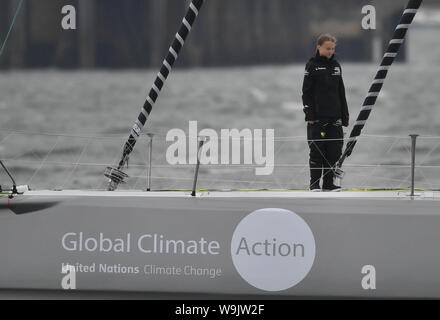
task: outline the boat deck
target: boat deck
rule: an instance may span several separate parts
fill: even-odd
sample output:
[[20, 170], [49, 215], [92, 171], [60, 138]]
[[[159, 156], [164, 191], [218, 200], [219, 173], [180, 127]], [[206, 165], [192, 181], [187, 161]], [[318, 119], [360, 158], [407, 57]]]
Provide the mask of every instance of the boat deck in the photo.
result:
[[33, 191], [28, 191], [23, 194], [27, 197], [37, 198], [46, 197], [105, 197], [118, 198], [122, 197], [135, 198], [229, 198], [257, 198], [310, 199], [370, 199], [393, 200], [436, 200], [440, 201], [440, 191], [427, 191], [429, 190], [417, 191], [412, 197], [410, 190], [344, 190], [341, 192], [312, 192], [304, 190], [258, 190], [208, 191], [204, 190], [197, 192], [196, 196], [192, 197], [190, 191], [152, 191], [148, 192], [142, 191], [101, 191], [73, 190], [53, 191], [49, 190]]

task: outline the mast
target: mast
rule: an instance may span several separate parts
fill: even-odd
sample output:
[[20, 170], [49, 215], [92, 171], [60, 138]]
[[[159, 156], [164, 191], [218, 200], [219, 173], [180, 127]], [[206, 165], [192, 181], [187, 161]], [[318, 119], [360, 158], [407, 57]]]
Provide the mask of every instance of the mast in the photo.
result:
[[179, 29], [156, 78], [149, 93], [139, 115], [132, 128], [131, 133], [124, 147], [122, 157], [118, 164], [117, 168], [107, 167], [104, 175], [109, 178], [108, 191], [114, 191], [123, 180], [128, 177], [125, 173], [121, 171], [124, 165], [128, 163], [128, 159], [145, 124], [171, 71], [173, 66], [176, 61], [183, 46], [202, 7], [204, 0], [192, 0], [192, 1]]
[[394, 61], [405, 38], [407, 31], [411, 24], [423, 0], [410, 0], [402, 15], [401, 19], [395, 30], [393, 37], [389, 44], [375, 77], [371, 85], [368, 93], [365, 99], [361, 110], [350, 135], [345, 150], [337, 164], [334, 170], [336, 178], [342, 179], [345, 173], [340, 169], [346, 158], [350, 156], [363, 129], [375, 104], [384, 83], [389, 70]]

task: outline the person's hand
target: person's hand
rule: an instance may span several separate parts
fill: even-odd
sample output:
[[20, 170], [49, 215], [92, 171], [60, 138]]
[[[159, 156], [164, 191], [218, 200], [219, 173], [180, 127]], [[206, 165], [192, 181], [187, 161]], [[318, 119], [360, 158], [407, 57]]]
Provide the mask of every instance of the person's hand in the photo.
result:
[[313, 125], [315, 122], [316, 121], [308, 121], [309, 124]]

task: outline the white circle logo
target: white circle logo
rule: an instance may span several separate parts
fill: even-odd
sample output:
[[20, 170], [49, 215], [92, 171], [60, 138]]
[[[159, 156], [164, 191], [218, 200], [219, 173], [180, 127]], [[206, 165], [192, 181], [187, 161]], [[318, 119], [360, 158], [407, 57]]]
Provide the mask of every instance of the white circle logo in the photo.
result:
[[309, 226], [301, 217], [289, 210], [274, 208], [267, 208], [254, 211], [243, 219], [235, 229], [231, 243], [231, 253], [234, 266], [243, 279], [256, 288], [267, 291], [279, 291], [288, 289], [300, 283], [308, 274], [313, 264], [315, 257], [315, 239]]

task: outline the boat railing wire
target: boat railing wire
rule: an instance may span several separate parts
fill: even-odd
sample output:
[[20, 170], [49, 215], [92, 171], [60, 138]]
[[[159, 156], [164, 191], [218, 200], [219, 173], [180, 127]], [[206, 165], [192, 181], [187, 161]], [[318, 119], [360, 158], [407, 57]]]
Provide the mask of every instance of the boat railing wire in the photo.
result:
[[[267, 136], [259, 137], [227, 137], [227, 143], [222, 139], [208, 138], [201, 150], [197, 150], [198, 137], [185, 136], [180, 139], [159, 133], [147, 133], [142, 135], [130, 159], [128, 168], [122, 169], [130, 176], [125, 183], [119, 187], [126, 190], [145, 190], [149, 182], [152, 190], [191, 190], [198, 158], [201, 162], [197, 180], [197, 188], [205, 190], [303, 190], [308, 188], [310, 176], [309, 169], [309, 144], [317, 141], [307, 141], [306, 136], [275, 137], [267, 141]], [[108, 181], [102, 174], [106, 167], [114, 165], [119, 160], [120, 152], [125, 142], [126, 134], [74, 134], [9, 130], [0, 130], [0, 158], [8, 167], [19, 184], [27, 184], [34, 189], [76, 189], [105, 190]], [[355, 151], [344, 164], [343, 169], [346, 173], [341, 185], [346, 189], [408, 189], [411, 184], [411, 138], [406, 136], [364, 135], [359, 138]], [[417, 140], [415, 168], [415, 185], [417, 189], [440, 190], [440, 136], [419, 136]], [[7, 185], [9, 181], [3, 172], [0, 172], [0, 185]], [[150, 149], [152, 151], [150, 164]]]

